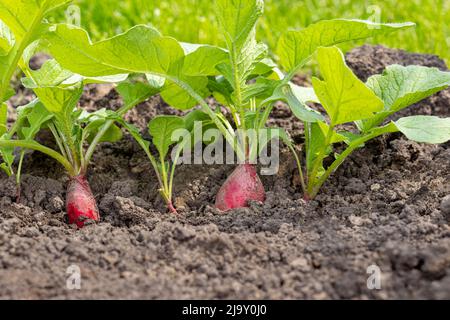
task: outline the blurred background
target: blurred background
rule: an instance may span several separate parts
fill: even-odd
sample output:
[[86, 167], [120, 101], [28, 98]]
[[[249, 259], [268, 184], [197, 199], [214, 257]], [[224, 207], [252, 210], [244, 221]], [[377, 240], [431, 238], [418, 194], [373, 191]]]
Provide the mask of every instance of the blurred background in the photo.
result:
[[[258, 37], [267, 43], [273, 51], [281, 33], [290, 28], [301, 28], [322, 19], [345, 18], [370, 19], [377, 22], [398, 22], [411, 21], [417, 23], [417, 29], [398, 32], [384, 37], [370, 39], [368, 43], [377, 43], [416, 52], [437, 54], [450, 63], [450, 0], [391, 0], [375, 1], [353, 0], [265, 0], [265, 13], [259, 25]], [[75, 0], [73, 5], [66, 10], [57, 12], [50, 18], [54, 22], [69, 22], [80, 25], [89, 31], [93, 40], [99, 40], [124, 31], [137, 24], [149, 24], [160, 30], [163, 34], [172, 36], [181, 41], [221, 45], [223, 40], [217, 31], [217, 22], [214, 15], [212, 0], [107, 0], [103, 1], [83, 0]], [[356, 44], [342, 47], [345, 51]]]

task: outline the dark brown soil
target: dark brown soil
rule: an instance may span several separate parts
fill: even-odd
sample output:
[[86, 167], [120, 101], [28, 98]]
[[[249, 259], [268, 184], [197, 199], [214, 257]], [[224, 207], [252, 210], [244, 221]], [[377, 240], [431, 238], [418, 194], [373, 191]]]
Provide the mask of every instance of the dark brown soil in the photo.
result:
[[[155, 177], [141, 149], [128, 137], [116, 144], [104, 144], [96, 153], [89, 177], [102, 214], [102, 222], [79, 230], [67, 225], [64, 212], [65, 182], [62, 170], [56, 163], [35, 152], [27, 157], [21, 203], [16, 205], [14, 181], [0, 175], [0, 298], [38, 299], [43, 298], [133, 298], [156, 299], [174, 298], [199, 299], [209, 298], [230, 299], [332, 299], [450, 298], [450, 145], [425, 145], [408, 141], [398, 133], [375, 140], [352, 155], [324, 187], [315, 201], [304, 203], [295, 182], [295, 167], [289, 153], [283, 154], [282, 166], [278, 176], [262, 178], [267, 190], [267, 201], [263, 204], [254, 203], [250, 208], [220, 215], [213, 207], [214, 197], [221, 184], [233, 168], [229, 166], [180, 166], [176, 179], [176, 204], [181, 211], [179, 216], [167, 214], [157, 195]], [[432, 55], [414, 55], [378, 47], [364, 46], [347, 55], [349, 64], [362, 79], [392, 63], [419, 64], [446, 68], [441, 60]], [[116, 108], [122, 103], [116, 93], [106, 86], [91, 86], [86, 91], [82, 105], [91, 108], [109, 107]], [[408, 110], [403, 114], [434, 114], [450, 117], [450, 91], [446, 90]], [[127, 117], [143, 129], [150, 118], [157, 114], [173, 113], [158, 97], [135, 108]], [[280, 105], [273, 113], [271, 122], [283, 125], [296, 132], [300, 140], [301, 127], [284, 106]], [[81, 290], [67, 290], [67, 267], [74, 264], [81, 268]], [[381, 270], [381, 290], [369, 290], [367, 286], [367, 267], [377, 265]]]

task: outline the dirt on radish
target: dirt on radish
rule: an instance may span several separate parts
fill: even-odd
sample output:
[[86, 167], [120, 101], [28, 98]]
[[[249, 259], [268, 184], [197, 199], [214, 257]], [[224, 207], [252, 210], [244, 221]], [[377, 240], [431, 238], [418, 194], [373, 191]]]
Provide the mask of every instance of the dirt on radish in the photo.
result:
[[[67, 224], [64, 201], [67, 182], [59, 165], [38, 153], [27, 154], [21, 202], [15, 204], [15, 181], [0, 175], [0, 298], [129, 298], [162, 299], [166, 298], [281, 299], [305, 298], [316, 299], [339, 298], [450, 298], [450, 145], [424, 145], [407, 140], [398, 133], [369, 142], [366, 149], [355, 152], [327, 183], [315, 200], [305, 203], [299, 190], [295, 163], [287, 149], [282, 154], [278, 176], [261, 176], [266, 192], [266, 203], [251, 202], [249, 207], [222, 213], [214, 208], [215, 197], [220, 187], [236, 167], [188, 165], [180, 166], [175, 179], [175, 203], [180, 215], [167, 215], [165, 206], [158, 196], [157, 181], [140, 147], [128, 136], [116, 144], [105, 143], [96, 152], [88, 177], [102, 217], [99, 224], [87, 225], [81, 230]], [[380, 47], [363, 46], [348, 53], [348, 63], [362, 79], [392, 63], [434, 66], [445, 69], [444, 63], [434, 56], [412, 54]], [[83, 94], [82, 104], [92, 110], [107, 106], [119, 108], [119, 97], [107, 86], [92, 85]], [[144, 129], [148, 120], [159, 114], [179, 114], [163, 104], [159, 98], [154, 98], [128, 113], [127, 120]], [[450, 115], [450, 90], [445, 90], [400, 114], [419, 114]], [[295, 138], [303, 130], [287, 108], [279, 105], [269, 121], [289, 129]], [[77, 265], [81, 271], [81, 290], [67, 290], [67, 267]], [[377, 265], [381, 272], [381, 291], [367, 288], [368, 266]], [[27, 99], [26, 91], [17, 100]]]

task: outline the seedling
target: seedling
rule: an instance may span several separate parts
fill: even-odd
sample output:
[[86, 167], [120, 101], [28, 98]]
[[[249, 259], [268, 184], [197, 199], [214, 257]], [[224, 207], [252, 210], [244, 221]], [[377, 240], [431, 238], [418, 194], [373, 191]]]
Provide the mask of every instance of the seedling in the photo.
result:
[[175, 214], [177, 213], [172, 200], [174, 175], [176, 166], [184, 145], [189, 140], [185, 140], [178, 145], [172, 163], [167, 158], [170, 147], [178, 141], [172, 139], [172, 135], [178, 130], [187, 128], [183, 117], [173, 116], [158, 116], [150, 121], [148, 125], [148, 131], [152, 138], [152, 145], [157, 149], [157, 155], [152, 154], [150, 147], [151, 143], [145, 139], [140, 133], [138, 128], [118, 118], [118, 120], [122, 125], [133, 137], [145, 152], [155, 172], [160, 187], [159, 192], [167, 207], [168, 211]]
[[[306, 159], [307, 185], [305, 189], [305, 199], [313, 199], [330, 175], [336, 170], [353, 151], [364, 146], [366, 142], [386, 133], [401, 132], [408, 138], [417, 142], [432, 143], [443, 143], [450, 140], [450, 118], [441, 118], [433, 116], [413, 116], [401, 118], [383, 125], [386, 119], [397, 112], [437, 92], [450, 86], [450, 72], [443, 72], [435, 68], [430, 68], [419, 66], [406, 66], [394, 65], [387, 67], [383, 74], [371, 76], [365, 84], [357, 78], [345, 63], [344, 57], [338, 48], [319, 48], [317, 56], [320, 69], [323, 80], [313, 78], [313, 86], [318, 98], [328, 115], [329, 121], [318, 120], [314, 122], [304, 122], [306, 141], [305, 145]], [[356, 131], [338, 131], [338, 125], [354, 122]], [[334, 145], [342, 142], [346, 144], [347, 148], [339, 154], [333, 153]], [[325, 169], [323, 160], [330, 156], [335, 158], [332, 164]]]

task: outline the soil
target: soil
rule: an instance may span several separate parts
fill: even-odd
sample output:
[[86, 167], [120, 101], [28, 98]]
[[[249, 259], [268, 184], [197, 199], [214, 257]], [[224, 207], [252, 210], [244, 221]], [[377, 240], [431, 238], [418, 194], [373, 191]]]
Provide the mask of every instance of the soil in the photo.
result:
[[[266, 203], [252, 203], [251, 207], [222, 214], [213, 209], [214, 197], [221, 184], [232, 170], [233, 166], [180, 166], [177, 171], [175, 193], [179, 216], [167, 214], [157, 195], [155, 177], [141, 150], [128, 135], [117, 144], [103, 144], [97, 151], [88, 177], [102, 213], [101, 222], [79, 230], [67, 224], [64, 208], [66, 177], [58, 164], [37, 153], [27, 155], [21, 202], [15, 203], [16, 190], [13, 179], [0, 175], [0, 298], [39, 299], [47, 298], [92, 299], [115, 298], [168, 299], [337, 299], [450, 298], [450, 144], [428, 145], [408, 141], [398, 133], [374, 140], [353, 154], [331, 178], [315, 201], [303, 202], [296, 180], [296, 169], [289, 152], [283, 151], [279, 175], [262, 177], [267, 191]], [[381, 47], [364, 46], [347, 54], [348, 63], [362, 79], [379, 72], [388, 64], [419, 64], [447, 69], [443, 61], [434, 56], [413, 54]], [[87, 108], [120, 107], [121, 99], [110, 86], [97, 85], [86, 88], [81, 105]], [[406, 110], [402, 114], [431, 114], [450, 117], [450, 91], [446, 90]], [[144, 130], [146, 122], [157, 114], [175, 113], [157, 97], [140, 105], [127, 118]], [[286, 126], [301, 141], [301, 126], [285, 106], [279, 105], [272, 114], [271, 123]], [[368, 290], [368, 266], [376, 265], [381, 271], [381, 290]], [[72, 265], [79, 266], [81, 273], [81, 290], [69, 290], [66, 285]], [[30, 98], [25, 91], [12, 101], [22, 103]]]

